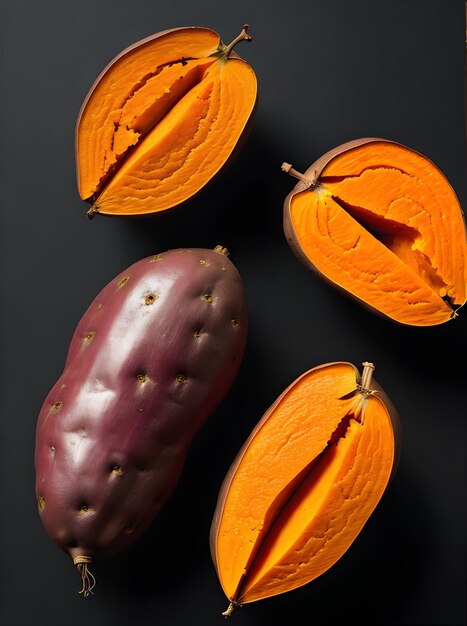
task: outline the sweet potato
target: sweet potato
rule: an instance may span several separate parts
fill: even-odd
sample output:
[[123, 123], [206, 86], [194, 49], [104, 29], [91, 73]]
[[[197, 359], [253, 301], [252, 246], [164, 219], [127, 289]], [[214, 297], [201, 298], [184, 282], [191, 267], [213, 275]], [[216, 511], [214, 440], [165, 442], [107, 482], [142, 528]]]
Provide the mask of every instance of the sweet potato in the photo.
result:
[[223, 44], [216, 32], [208, 28], [194, 27], [177, 28], [161, 32], [134, 44], [121, 53], [105, 68], [92, 87], [79, 114], [76, 129], [76, 156], [78, 189], [81, 197], [92, 205], [87, 216], [98, 214], [129, 216], [159, 213], [182, 205], [201, 191], [237, 154], [250, 131], [256, 106], [257, 86], [256, 76], [250, 65], [239, 57], [234, 48], [240, 41], [251, 40], [246, 24], [241, 33], [228, 45]]
[[224, 614], [227, 618], [237, 606], [286, 592], [306, 584], [321, 575], [339, 560], [359, 534], [384, 493], [397, 468], [401, 438], [401, 425], [396, 411], [389, 398], [373, 378], [374, 364], [364, 361], [361, 377], [353, 363], [333, 362], [313, 368], [294, 381], [265, 413], [236, 457], [221, 487], [211, 530], [211, 551], [219, 579], [230, 604]]
[[288, 243], [300, 261], [322, 279], [372, 312], [398, 323], [418, 327], [442, 324], [457, 317], [457, 311], [466, 303], [467, 241], [463, 212], [456, 194], [441, 170], [427, 157], [408, 147], [387, 139], [365, 138], [346, 143], [328, 152], [301, 174], [285, 162], [282, 169], [300, 180], [284, 202], [284, 230]]
[[108, 284], [91, 304], [79, 323], [72, 339], [64, 370], [48, 395], [38, 418], [35, 459], [37, 500], [41, 519], [51, 538], [72, 557], [83, 577], [82, 593], [87, 596], [95, 583], [87, 567], [93, 559], [117, 553], [134, 541], [150, 523], [166, 501], [178, 481], [189, 445], [195, 433], [223, 398], [233, 382], [242, 359], [247, 334], [247, 315], [242, 282], [238, 272], [226, 256], [226, 250], [218, 246], [215, 250], [193, 249], [172, 250], [137, 262]]

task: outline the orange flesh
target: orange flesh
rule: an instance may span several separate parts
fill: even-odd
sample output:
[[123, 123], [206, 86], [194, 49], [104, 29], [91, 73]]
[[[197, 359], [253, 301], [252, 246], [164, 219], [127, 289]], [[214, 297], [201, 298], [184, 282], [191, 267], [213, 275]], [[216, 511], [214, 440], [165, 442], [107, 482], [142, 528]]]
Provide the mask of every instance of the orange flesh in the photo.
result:
[[322, 171], [317, 189], [300, 192], [292, 198], [290, 214], [294, 230], [302, 250], [317, 269], [334, 283], [389, 317], [402, 323], [422, 326], [442, 323], [453, 317], [453, 309], [464, 304], [466, 297], [466, 249], [465, 228], [459, 203], [451, 187], [443, 175], [429, 160], [407, 148], [387, 142], [373, 142], [349, 150], [334, 158]]
[[241, 61], [231, 59], [224, 65], [219, 62], [209, 67], [202, 81], [197, 85], [171, 110], [142, 142], [138, 148], [123, 164], [103, 191], [97, 202], [99, 212], [132, 214], [161, 211], [177, 205], [193, 195], [212, 178], [227, 160], [239, 139], [252, 110], [244, 111], [243, 94], [254, 94], [255, 86], [254, 76]]
[[243, 61], [233, 58], [227, 60], [214, 56], [220, 43], [217, 34], [206, 29], [183, 29], [169, 33], [128, 51], [104, 73], [83, 109], [77, 131], [78, 184], [81, 197], [94, 202], [94, 208], [101, 213], [133, 215], [164, 210], [183, 202], [207, 183], [227, 160], [239, 139], [252, 112], [256, 98], [256, 78], [251, 68]]
[[388, 483], [394, 459], [393, 434], [390, 420], [383, 404], [377, 398], [370, 398], [366, 407], [363, 424], [351, 419], [344, 438], [338, 440], [306, 479], [281, 513], [267, 537], [252, 567], [241, 591], [241, 602], [249, 602], [287, 591], [310, 582], [332, 566], [349, 547], [361, 530], [382, 496]]
[[308, 582], [331, 566], [345, 551], [358, 533], [383, 493], [389, 479], [394, 459], [394, 438], [390, 419], [382, 403], [373, 397], [368, 401], [363, 425], [345, 416], [352, 413], [361, 396], [338, 399], [356, 387], [355, 371], [351, 365], [339, 363], [313, 370], [296, 381], [271, 409], [262, 425], [250, 441], [228, 487], [215, 539], [215, 558], [220, 581], [228, 598], [237, 602], [248, 602], [283, 592]]

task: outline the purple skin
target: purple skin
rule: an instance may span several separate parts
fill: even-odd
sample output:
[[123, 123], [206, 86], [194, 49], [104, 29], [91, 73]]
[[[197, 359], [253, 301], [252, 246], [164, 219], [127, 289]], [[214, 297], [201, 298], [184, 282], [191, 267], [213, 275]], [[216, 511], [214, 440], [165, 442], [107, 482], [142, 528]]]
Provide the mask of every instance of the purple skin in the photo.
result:
[[93, 558], [108, 556], [119, 552], [135, 540], [153, 520], [176, 486], [190, 442], [197, 431], [225, 396], [236, 376], [243, 356], [247, 331], [247, 315], [242, 281], [234, 265], [219, 250], [179, 249], [143, 259], [126, 270], [103, 289], [80, 320], [71, 342], [64, 371], [48, 395], [39, 416], [36, 435], [36, 492], [41, 519], [50, 537], [74, 559], [81, 556]]

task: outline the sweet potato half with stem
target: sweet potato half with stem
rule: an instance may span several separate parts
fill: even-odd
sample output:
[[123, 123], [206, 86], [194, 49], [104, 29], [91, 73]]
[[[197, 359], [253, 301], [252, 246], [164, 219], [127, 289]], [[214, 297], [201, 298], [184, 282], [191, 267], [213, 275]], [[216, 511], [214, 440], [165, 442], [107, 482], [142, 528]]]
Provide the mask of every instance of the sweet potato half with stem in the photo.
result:
[[393, 405], [372, 377], [375, 365], [363, 362], [362, 378], [354, 365], [344, 362], [334, 362], [311, 369], [292, 383], [268, 410], [253, 431], [232, 465], [221, 488], [211, 530], [211, 551], [220, 582], [230, 604], [224, 615], [228, 617], [236, 606], [279, 594], [306, 584], [330, 568], [346, 551], [360, 532], [385, 491], [397, 467], [400, 444], [400, 424]]
[[159, 511], [175, 488], [192, 438], [223, 398], [233, 383], [241, 362], [247, 334], [247, 316], [243, 285], [239, 273], [227, 257], [225, 248], [218, 247], [214, 250], [196, 249], [173, 250], [138, 261], [109, 283], [94, 300], [80, 321], [72, 338], [64, 370], [46, 398], [38, 419], [35, 452], [37, 501], [41, 519], [50, 537], [71, 556], [82, 575], [82, 594], [89, 595], [94, 581], [88, 563], [98, 558], [116, 554], [137, 539]]
[[284, 202], [284, 230], [291, 248], [302, 262], [326, 281], [374, 312], [401, 324], [420, 326], [438, 325], [452, 319], [466, 300], [467, 258], [466, 230], [462, 211], [455, 193], [444, 175], [428, 158], [403, 145], [385, 139], [367, 138], [344, 144], [327, 153], [301, 174], [285, 162], [281, 168], [300, 180]]
[[81, 198], [90, 203], [89, 218], [98, 213], [117, 215], [142, 215], [168, 210], [183, 203], [200, 191], [226, 164], [237, 152], [249, 131], [256, 102], [257, 82], [252, 68], [235, 53], [234, 46], [241, 41], [251, 39], [246, 24], [241, 32], [228, 46], [222, 43], [218, 34], [211, 29], [198, 27], [178, 28], [162, 32], [136, 43], [117, 56], [100, 75], [84, 102], [78, 117], [76, 129], [76, 153], [78, 188]]

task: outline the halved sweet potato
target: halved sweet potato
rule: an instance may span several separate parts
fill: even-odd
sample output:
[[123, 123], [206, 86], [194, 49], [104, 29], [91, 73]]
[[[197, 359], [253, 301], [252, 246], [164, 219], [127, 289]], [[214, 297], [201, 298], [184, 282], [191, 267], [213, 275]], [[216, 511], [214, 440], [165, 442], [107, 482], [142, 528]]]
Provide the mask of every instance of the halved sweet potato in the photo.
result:
[[139, 215], [163, 211], [179, 205], [200, 191], [225, 165], [249, 129], [248, 123], [255, 107], [257, 88], [255, 75], [251, 67], [234, 52], [233, 48], [240, 40], [250, 40], [246, 24], [239, 36], [227, 47], [221, 42], [218, 34], [208, 28], [190, 27], [165, 31], [135, 44], [118, 55], [100, 75], [84, 102], [78, 118], [76, 130], [76, 154], [79, 194], [92, 205], [88, 215], [99, 213], [123, 215]]
[[284, 202], [284, 230], [290, 246], [303, 263], [345, 293], [372, 310], [394, 321], [409, 325], [426, 326], [440, 324], [455, 317], [456, 310], [466, 302], [467, 251], [465, 226], [459, 202], [450, 184], [440, 170], [428, 159], [417, 152], [398, 143], [376, 138], [367, 138], [342, 145], [324, 155], [302, 175], [284, 163], [282, 168], [301, 179]]
[[282, 593], [300, 586], [316, 578], [334, 564], [345, 552], [357, 536], [384, 493], [397, 466], [400, 436], [399, 420], [392, 404], [372, 378], [374, 366], [365, 362], [361, 380], [357, 369], [351, 363], [335, 362], [308, 371], [291, 384], [263, 416], [235, 460], [222, 485], [211, 531], [211, 551], [220, 582], [231, 603], [225, 614], [229, 616], [235, 606]]

